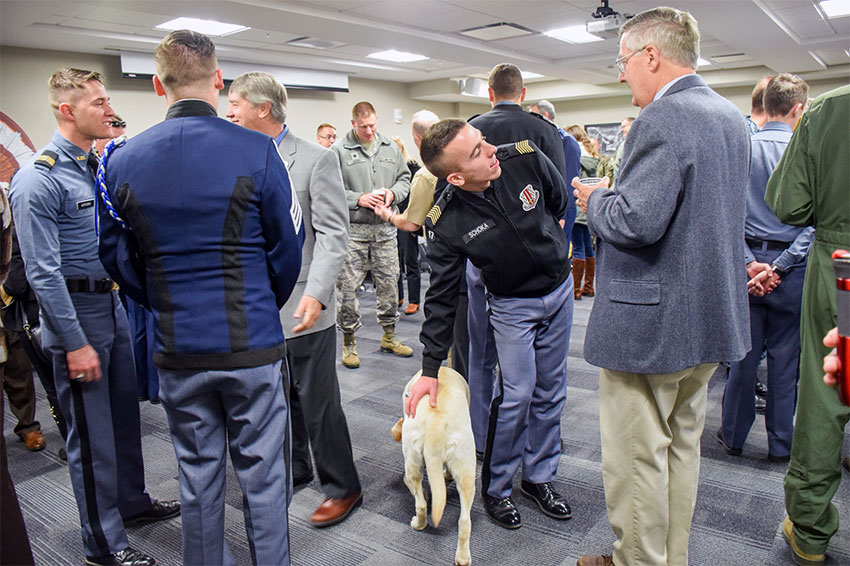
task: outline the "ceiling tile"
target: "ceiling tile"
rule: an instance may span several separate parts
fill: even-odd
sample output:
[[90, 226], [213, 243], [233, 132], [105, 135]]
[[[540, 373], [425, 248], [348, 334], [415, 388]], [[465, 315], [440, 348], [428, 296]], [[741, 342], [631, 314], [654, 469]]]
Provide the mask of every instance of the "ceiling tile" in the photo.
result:
[[[382, 0], [371, 4], [348, 10], [346, 10], [357, 15], [419, 28], [437, 32], [453, 32], [472, 27], [497, 23], [502, 21], [484, 14], [447, 2], [432, 2], [425, 10], [421, 2], [412, 2], [408, 0]], [[475, 2], [467, 2], [464, 6], [475, 5]]]
[[152, 27], [173, 19], [172, 16], [152, 13], [147, 13], [142, 11], [128, 10], [105, 6], [101, 6], [77, 15], [77, 19], [82, 19], [102, 22], [106, 22], [125, 25], [133, 25], [139, 27]]

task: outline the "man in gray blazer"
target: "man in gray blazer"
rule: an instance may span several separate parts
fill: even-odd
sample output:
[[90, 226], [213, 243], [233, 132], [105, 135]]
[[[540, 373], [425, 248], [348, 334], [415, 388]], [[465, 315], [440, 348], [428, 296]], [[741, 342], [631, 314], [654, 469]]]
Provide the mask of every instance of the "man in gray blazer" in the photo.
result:
[[348, 427], [341, 405], [335, 361], [335, 283], [348, 249], [348, 215], [339, 161], [333, 152], [294, 135], [285, 124], [287, 96], [285, 87], [268, 73], [252, 72], [239, 76], [231, 85], [228, 97], [230, 104], [227, 116], [233, 122], [268, 135], [277, 141], [281, 157], [286, 164], [303, 212], [305, 231], [301, 271], [291, 297], [281, 310], [281, 321], [286, 339], [288, 360], [292, 377], [290, 392], [292, 423], [293, 482], [296, 487], [310, 482], [313, 476], [309, 447], [311, 443], [320, 481], [327, 497], [309, 519], [314, 527], [330, 526], [343, 520], [362, 502], [361, 487], [354, 463]]
[[598, 291], [587, 329], [584, 353], [587, 362], [600, 367], [600, 411], [603, 477], [609, 520], [617, 537], [612, 555], [580, 558], [578, 565], [686, 565], [690, 525], [696, 498], [699, 471], [700, 440], [705, 420], [707, 384], [719, 363], [743, 359], [750, 346], [743, 240], [750, 137], [736, 107], [710, 89], [694, 72], [699, 54], [699, 30], [691, 14], [670, 8], [658, 8], [637, 14], [620, 31], [619, 80], [627, 83], [641, 111], [626, 140], [616, 191], [608, 190], [606, 181], [592, 188], [573, 181], [579, 205], [586, 209], [589, 229], [598, 236]]

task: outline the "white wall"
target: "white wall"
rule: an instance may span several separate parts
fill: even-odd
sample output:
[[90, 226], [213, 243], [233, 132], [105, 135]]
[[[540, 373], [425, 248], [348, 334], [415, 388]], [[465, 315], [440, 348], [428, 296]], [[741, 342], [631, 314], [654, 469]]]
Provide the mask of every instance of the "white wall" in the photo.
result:
[[[166, 111], [164, 99], [156, 96], [149, 80], [122, 78], [119, 56], [99, 55], [2, 47], [0, 51], [0, 109], [20, 125], [38, 148], [46, 144], [55, 128], [55, 120], [47, 102], [46, 80], [55, 70], [65, 67], [76, 67], [100, 71], [105, 77], [115, 111], [128, 122], [128, 134], [132, 136], [162, 120]], [[315, 128], [321, 122], [335, 123], [341, 135], [350, 128], [351, 107], [358, 101], [368, 100], [377, 108], [380, 130], [384, 135], [401, 137], [411, 155], [417, 156], [410, 132], [410, 116], [425, 107], [443, 118], [456, 117], [465, 119], [489, 109], [489, 103], [463, 103], [424, 102], [409, 99], [407, 85], [400, 83], [350, 78], [348, 93], [291, 90], [287, 122], [296, 134], [315, 141]], [[631, 105], [630, 95], [555, 102], [557, 124], [562, 125], [620, 122], [625, 116], [636, 116], [638, 109]], [[745, 114], [749, 114], [751, 86], [718, 89], [719, 93], [728, 98]], [[846, 83], [842, 79], [810, 82], [810, 95], [814, 97]], [[226, 95], [222, 94], [219, 104], [219, 114], [224, 117], [227, 107]], [[403, 123], [399, 125], [393, 122], [395, 108], [402, 109]], [[532, 84], [527, 101], [536, 101]]]
[[[38, 149], [48, 142], [56, 126], [55, 119], [47, 101], [47, 79], [55, 71], [64, 67], [77, 67], [101, 72], [105, 77], [113, 108], [128, 124], [127, 132], [131, 137], [165, 118], [166, 107], [164, 98], [155, 96], [150, 79], [128, 79], [121, 76], [119, 56], [97, 55], [1, 47], [0, 53], [0, 109], [20, 125]], [[287, 123], [298, 136], [314, 141], [316, 128], [322, 122], [334, 123], [341, 135], [350, 129], [351, 109], [357, 101], [367, 100], [373, 104], [378, 112], [380, 133], [390, 136], [400, 136], [413, 156], [417, 156], [410, 131], [410, 116], [424, 107], [443, 117], [453, 116], [456, 111], [456, 104], [435, 102], [425, 103], [407, 98], [406, 84], [350, 78], [348, 93], [290, 90]], [[218, 106], [219, 116], [224, 116], [227, 109], [226, 95], [223, 91]], [[402, 124], [395, 124], [393, 120], [396, 107], [402, 110]]]

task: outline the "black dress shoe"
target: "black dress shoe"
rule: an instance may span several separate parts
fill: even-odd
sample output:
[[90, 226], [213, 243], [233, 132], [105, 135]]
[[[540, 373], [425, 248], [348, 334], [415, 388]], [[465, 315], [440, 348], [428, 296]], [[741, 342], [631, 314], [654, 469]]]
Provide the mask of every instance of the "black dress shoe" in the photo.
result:
[[766, 398], [758, 395], [756, 395], [754, 401], [754, 406], [756, 414], [766, 414]]
[[543, 513], [550, 517], [561, 520], [566, 520], [572, 518], [571, 508], [564, 498], [554, 490], [551, 482], [537, 484], [522, 480], [521, 483], [521, 491], [526, 495], [535, 501]]
[[848, 471], [850, 471], [850, 456], [846, 456], [843, 460], [843, 462], [842, 463], [844, 468]]
[[786, 463], [790, 461], [790, 454], [783, 456], [777, 456], [769, 453], [768, 456], [768, 460], [772, 462], [781, 463]]
[[722, 429], [718, 429], [716, 436], [717, 440], [723, 447], [727, 454], [734, 456], [740, 456], [742, 453], [742, 449], [730, 447], [725, 441], [723, 434]]
[[154, 566], [158, 563], [154, 558], [130, 547], [127, 548], [117, 553], [98, 557], [86, 557], [86, 565], [101, 566]]
[[761, 382], [756, 381], [755, 386], [755, 392], [757, 396], [762, 397], [766, 397], [768, 392], [767, 385]]
[[510, 496], [501, 499], [490, 496], [486, 494], [483, 494], [484, 507], [490, 518], [500, 526], [507, 529], [516, 529], [521, 527], [521, 519], [518, 511]]
[[476, 450], [476, 459], [483, 462], [484, 456], [484, 452], [480, 450]]
[[147, 510], [132, 516], [123, 519], [123, 523], [125, 527], [168, 519], [180, 514], [180, 502], [177, 500], [168, 500], [164, 501], [154, 500], [152, 506]]

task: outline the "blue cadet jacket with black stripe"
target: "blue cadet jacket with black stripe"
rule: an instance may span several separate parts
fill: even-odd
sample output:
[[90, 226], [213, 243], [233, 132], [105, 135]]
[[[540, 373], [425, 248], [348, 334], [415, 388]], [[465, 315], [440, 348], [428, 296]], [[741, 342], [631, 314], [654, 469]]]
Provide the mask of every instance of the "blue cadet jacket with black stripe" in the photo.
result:
[[131, 227], [128, 231], [112, 218], [102, 200], [99, 204], [101, 261], [128, 296], [151, 309], [156, 319], [154, 363], [161, 368], [195, 370], [259, 367], [284, 358], [285, 346], [278, 310], [291, 294], [299, 273], [304, 232], [298, 202], [275, 144], [269, 137], [217, 118], [215, 109], [204, 101], [182, 100], [170, 106], [165, 120], [114, 149], [105, 161], [106, 185], [116, 213]]
[[465, 275], [466, 258], [480, 270], [488, 292], [498, 296], [521, 297], [542, 297], [553, 291], [569, 277], [568, 244], [560, 224], [568, 203], [563, 179], [555, 166], [532, 142], [525, 141], [499, 146], [496, 154], [501, 166], [501, 174], [484, 192], [476, 193], [448, 185], [426, 217], [425, 224], [428, 240], [428, 259], [432, 269], [424, 307], [426, 319], [419, 337], [423, 345], [423, 374], [433, 378], [446, 356], [453, 337], [453, 324], [461, 281]]

